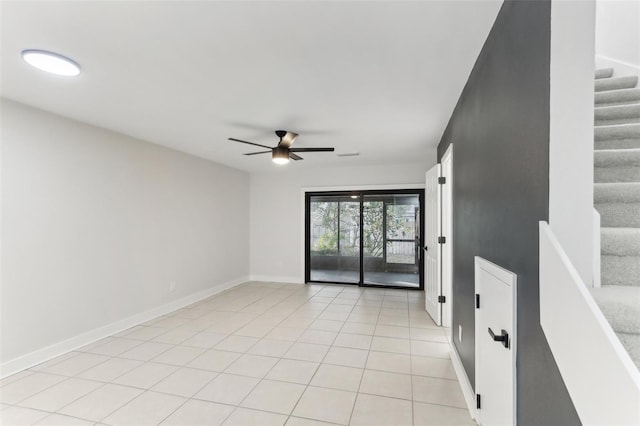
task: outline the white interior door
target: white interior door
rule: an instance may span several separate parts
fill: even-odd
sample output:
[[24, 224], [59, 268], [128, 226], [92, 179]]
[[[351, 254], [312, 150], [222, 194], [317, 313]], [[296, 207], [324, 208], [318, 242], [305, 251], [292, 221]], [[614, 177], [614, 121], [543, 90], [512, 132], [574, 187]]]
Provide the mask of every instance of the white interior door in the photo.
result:
[[475, 257], [475, 282], [476, 300], [475, 323], [475, 389], [479, 399], [477, 418], [479, 425], [493, 426], [515, 425], [515, 407], [516, 349], [515, 331], [516, 275], [498, 266], [479, 257]]
[[442, 294], [445, 298], [445, 302], [442, 306], [442, 324], [450, 341], [451, 339], [452, 315], [452, 306], [453, 300], [452, 296], [453, 258], [453, 213], [452, 206], [453, 172], [452, 168], [453, 156], [453, 144], [450, 144], [441, 160], [441, 176], [446, 180], [441, 187], [441, 235], [446, 238], [446, 242], [442, 246], [441, 258]]
[[440, 177], [440, 164], [437, 164], [426, 173], [425, 194], [425, 239], [424, 244], [425, 256], [424, 275], [425, 304], [426, 310], [437, 325], [441, 325], [441, 305], [438, 301], [438, 298], [441, 294], [441, 270], [440, 257], [441, 245], [437, 242], [440, 235], [440, 186], [438, 183], [438, 177]]

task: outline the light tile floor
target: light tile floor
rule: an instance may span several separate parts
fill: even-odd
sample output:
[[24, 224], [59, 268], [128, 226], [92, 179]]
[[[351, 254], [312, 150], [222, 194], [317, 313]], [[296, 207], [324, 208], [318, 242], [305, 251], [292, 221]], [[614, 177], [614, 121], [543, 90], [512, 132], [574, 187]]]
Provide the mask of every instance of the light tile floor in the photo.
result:
[[353, 286], [311, 285], [254, 282], [248, 283], [99, 341], [2, 380], [0, 384], [0, 424], [5, 425], [303, 425], [473, 425], [450, 360], [445, 336], [424, 311], [424, 293], [404, 290], [358, 288]]

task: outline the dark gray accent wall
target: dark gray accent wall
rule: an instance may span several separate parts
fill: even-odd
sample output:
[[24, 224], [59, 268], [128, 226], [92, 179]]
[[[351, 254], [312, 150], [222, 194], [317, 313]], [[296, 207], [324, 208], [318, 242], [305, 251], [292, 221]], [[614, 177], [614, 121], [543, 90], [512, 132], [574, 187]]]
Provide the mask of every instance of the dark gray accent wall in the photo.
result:
[[[517, 419], [519, 425], [566, 425], [581, 424], [549, 348], [539, 322], [538, 222], [549, 218], [549, 131], [550, 23], [551, 5], [548, 1], [505, 1], [467, 82], [438, 147], [438, 159], [442, 157], [449, 144], [453, 142], [454, 263], [453, 268], [453, 313], [454, 341], [472, 385], [475, 381], [474, 290], [474, 256], [480, 256], [516, 273], [518, 277], [518, 300]], [[463, 326], [463, 342], [457, 340], [458, 323]]]

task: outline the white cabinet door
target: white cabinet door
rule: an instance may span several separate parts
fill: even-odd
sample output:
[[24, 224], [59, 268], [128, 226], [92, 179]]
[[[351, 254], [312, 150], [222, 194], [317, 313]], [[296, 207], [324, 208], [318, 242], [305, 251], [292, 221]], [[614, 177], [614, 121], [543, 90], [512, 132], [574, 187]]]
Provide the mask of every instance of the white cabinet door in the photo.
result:
[[506, 426], [515, 424], [515, 380], [516, 352], [515, 331], [516, 275], [498, 266], [479, 257], [475, 257], [475, 290], [477, 294], [475, 320], [475, 360], [476, 364], [475, 385], [476, 394], [481, 396], [477, 419], [479, 425], [490, 426]]
[[440, 164], [437, 164], [426, 173], [425, 196], [425, 238], [424, 245], [425, 251], [424, 280], [425, 300], [426, 310], [437, 325], [441, 325], [441, 305], [438, 301], [438, 298], [441, 294], [441, 246], [438, 242], [438, 238], [441, 234], [440, 233], [441, 208], [440, 203], [440, 186], [438, 183], [438, 177], [440, 177]]

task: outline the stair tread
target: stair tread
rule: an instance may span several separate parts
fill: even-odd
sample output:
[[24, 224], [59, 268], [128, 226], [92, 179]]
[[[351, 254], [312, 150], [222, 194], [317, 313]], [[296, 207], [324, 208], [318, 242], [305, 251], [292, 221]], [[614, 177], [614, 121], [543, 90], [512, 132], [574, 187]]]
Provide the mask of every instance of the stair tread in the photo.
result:
[[620, 77], [615, 77], [600, 79], [595, 80], [595, 91], [598, 92], [612, 90], [616, 89], [633, 88], [637, 85], [638, 80], [638, 76], [624, 76]]
[[595, 79], [608, 78], [612, 77], [614, 72], [613, 68], [603, 68], [601, 69], [597, 69], [594, 74], [595, 74]]
[[596, 92], [594, 98], [595, 105], [610, 105], [623, 104], [629, 102], [637, 102], [640, 97], [640, 88], [636, 87], [634, 88], [630, 88], [607, 90]]
[[630, 88], [626, 89], [620, 89], [596, 92], [594, 98], [595, 104], [596, 106], [615, 105], [623, 105], [629, 103], [634, 103], [640, 101], [640, 88]]
[[617, 286], [613, 285], [597, 288], [593, 288], [591, 292], [594, 298], [612, 327], [616, 332], [633, 333], [640, 333], [640, 287], [630, 286]]

